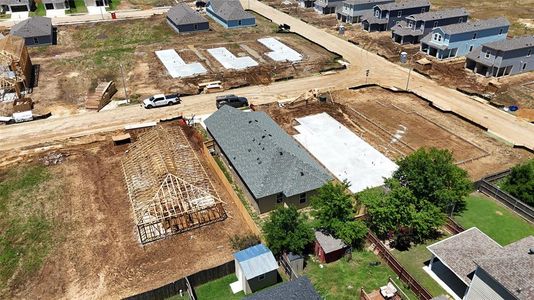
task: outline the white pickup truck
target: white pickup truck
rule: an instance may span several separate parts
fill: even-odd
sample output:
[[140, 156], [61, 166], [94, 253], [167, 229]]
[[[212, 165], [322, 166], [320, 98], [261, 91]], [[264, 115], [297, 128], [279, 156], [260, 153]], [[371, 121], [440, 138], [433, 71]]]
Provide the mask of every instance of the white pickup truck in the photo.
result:
[[166, 95], [162, 94], [158, 94], [150, 97], [144, 100], [143, 99], [143, 104], [142, 104], [144, 108], [148, 109], [156, 107], [167, 106], [181, 103], [181, 101], [178, 95], [179, 94], [174, 94]]

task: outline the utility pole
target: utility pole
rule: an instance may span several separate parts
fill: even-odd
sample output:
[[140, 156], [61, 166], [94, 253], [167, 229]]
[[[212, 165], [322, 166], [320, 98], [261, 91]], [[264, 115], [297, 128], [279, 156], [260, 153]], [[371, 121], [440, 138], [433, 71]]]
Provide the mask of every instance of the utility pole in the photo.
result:
[[409, 69], [408, 76], [405, 90], [408, 91], [409, 83], [411, 74], [413, 67], [412, 67]]
[[124, 73], [122, 62], [120, 65], [119, 63], [121, 73], [123, 86], [124, 92], [127, 102], [128, 103], [130, 102], [129, 97], [127, 91], [125, 78]]

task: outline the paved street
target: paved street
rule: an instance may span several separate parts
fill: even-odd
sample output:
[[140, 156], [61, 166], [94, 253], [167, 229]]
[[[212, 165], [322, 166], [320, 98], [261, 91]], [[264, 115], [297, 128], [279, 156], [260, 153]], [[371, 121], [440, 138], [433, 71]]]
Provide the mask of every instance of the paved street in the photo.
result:
[[[408, 77], [408, 70], [398, 65], [389, 62], [346, 41], [283, 13], [255, 0], [242, 0], [244, 7], [249, 7], [277, 23], [285, 23], [291, 25], [291, 30], [343, 56], [351, 65], [348, 70], [332, 75], [311, 77], [276, 83], [266, 86], [257, 86], [235, 89], [230, 92], [248, 97], [251, 103], [261, 104], [294, 97], [314, 88], [344, 88], [365, 83], [365, 70], [370, 69], [369, 82], [404, 88]], [[54, 118], [26, 123], [0, 127], [0, 150], [7, 150], [35, 145], [50, 141], [119, 129], [128, 124], [156, 120], [182, 113], [186, 116], [206, 114], [215, 110], [215, 94], [186, 97], [181, 105], [165, 108], [146, 110], [138, 106], [121, 107], [116, 110]], [[445, 111], [451, 111], [489, 130], [494, 134], [516, 145], [534, 150], [534, 125], [518, 120], [513, 116], [491, 106], [478, 102], [459, 92], [442, 86], [416, 73], [412, 72], [409, 89], [432, 102], [435, 106]], [[150, 12], [138, 12], [138, 16], [154, 13]]]

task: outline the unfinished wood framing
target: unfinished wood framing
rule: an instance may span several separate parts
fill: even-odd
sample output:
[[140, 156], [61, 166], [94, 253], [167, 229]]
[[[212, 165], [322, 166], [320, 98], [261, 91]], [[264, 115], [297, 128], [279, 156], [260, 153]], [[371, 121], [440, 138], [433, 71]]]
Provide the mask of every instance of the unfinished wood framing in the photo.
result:
[[157, 127], [139, 135], [138, 140], [130, 146], [128, 151], [122, 161], [122, 165], [129, 196], [132, 205], [140, 239], [143, 244], [160, 239], [173, 234], [179, 233], [223, 220], [227, 217], [221, 201], [200, 161], [183, 132], [180, 128], [167, 128]]

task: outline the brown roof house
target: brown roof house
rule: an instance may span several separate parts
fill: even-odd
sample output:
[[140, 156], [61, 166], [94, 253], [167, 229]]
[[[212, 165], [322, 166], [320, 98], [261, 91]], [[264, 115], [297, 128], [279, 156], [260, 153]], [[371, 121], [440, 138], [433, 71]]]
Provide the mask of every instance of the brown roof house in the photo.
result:
[[534, 236], [530, 236], [503, 247], [477, 228], [473, 227], [463, 232], [431, 245], [427, 247], [432, 254], [429, 266], [424, 269], [456, 299], [474, 300], [483, 299], [516, 299], [521, 300], [534, 299]]

